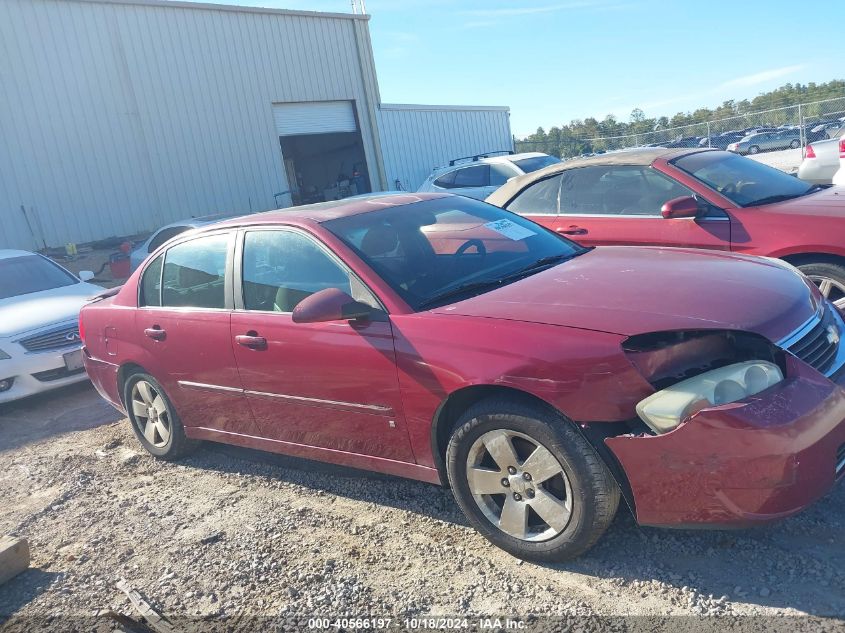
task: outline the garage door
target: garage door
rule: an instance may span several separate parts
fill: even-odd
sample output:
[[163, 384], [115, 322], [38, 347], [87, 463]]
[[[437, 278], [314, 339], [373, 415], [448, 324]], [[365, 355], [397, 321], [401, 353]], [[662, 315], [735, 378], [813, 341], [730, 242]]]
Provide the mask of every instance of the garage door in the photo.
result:
[[285, 136], [358, 131], [352, 101], [324, 101], [322, 102], [306, 102], [273, 104], [275, 124], [279, 136]]

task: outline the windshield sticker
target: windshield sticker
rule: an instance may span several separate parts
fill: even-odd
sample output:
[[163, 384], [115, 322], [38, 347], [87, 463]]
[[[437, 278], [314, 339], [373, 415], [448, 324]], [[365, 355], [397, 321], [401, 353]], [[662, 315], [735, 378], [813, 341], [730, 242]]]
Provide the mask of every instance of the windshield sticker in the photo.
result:
[[527, 228], [518, 225], [507, 219], [490, 222], [483, 225], [484, 227], [497, 232], [510, 239], [516, 241], [521, 240], [537, 234], [535, 232]]

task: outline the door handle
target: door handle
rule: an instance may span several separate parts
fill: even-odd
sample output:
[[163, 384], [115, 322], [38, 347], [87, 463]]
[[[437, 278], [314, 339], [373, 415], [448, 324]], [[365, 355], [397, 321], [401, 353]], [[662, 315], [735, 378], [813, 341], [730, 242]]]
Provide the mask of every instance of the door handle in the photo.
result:
[[143, 333], [148, 337], [154, 340], [160, 341], [166, 339], [166, 331], [161, 328], [157, 325], [150, 328], [146, 328]]
[[265, 338], [257, 335], [257, 333], [249, 333], [245, 335], [236, 335], [235, 340], [238, 344], [248, 348], [258, 350], [267, 348], [267, 342]]
[[572, 225], [568, 227], [559, 227], [554, 230], [559, 233], [569, 235], [583, 235], [588, 233], [587, 229], [582, 228], [575, 225]]

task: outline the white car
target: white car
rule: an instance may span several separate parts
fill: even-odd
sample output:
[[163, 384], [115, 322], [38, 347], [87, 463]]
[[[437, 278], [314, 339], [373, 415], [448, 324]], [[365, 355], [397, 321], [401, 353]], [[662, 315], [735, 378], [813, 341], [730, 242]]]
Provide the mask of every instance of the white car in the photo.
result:
[[558, 158], [537, 152], [530, 152], [500, 156], [480, 155], [451, 160], [448, 167], [436, 168], [417, 191], [422, 192], [447, 192], [477, 199], [483, 200], [511, 178], [529, 173], [560, 162]]
[[838, 170], [834, 175], [832, 181], [834, 185], [845, 186], [845, 135], [839, 138], [839, 166]]
[[78, 327], [78, 315], [81, 307], [105, 289], [86, 282], [94, 277], [94, 273], [84, 270], [78, 277], [44, 256], [26, 251], [12, 250], [0, 250], [0, 404], [88, 379], [82, 363], [82, 347]]

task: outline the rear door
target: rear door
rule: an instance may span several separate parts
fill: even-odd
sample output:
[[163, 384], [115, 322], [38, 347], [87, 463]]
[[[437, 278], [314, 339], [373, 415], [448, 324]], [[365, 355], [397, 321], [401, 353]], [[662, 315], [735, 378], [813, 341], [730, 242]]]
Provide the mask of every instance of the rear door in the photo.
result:
[[455, 172], [455, 176], [452, 193], [481, 200], [484, 200], [496, 187], [491, 188], [490, 181], [490, 166], [487, 164], [475, 164], [460, 169]]
[[240, 432], [251, 426], [251, 417], [246, 410], [230, 338], [231, 296], [231, 270], [235, 233], [231, 231], [221, 231], [178, 242], [147, 265], [141, 276], [139, 306], [135, 316], [136, 338], [146, 352], [143, 365], [164, 386], [185, 426]]
[[300, 301], [321, 289], [337, 288], [375, 308], [381, 307], [374, 295], [327, 247], [310, 235], [295, 228], [264, 228], [245, 230], [236, 263], [235, 303], [238, 309], [232, 315], [231, 332], [238, 367], [248, 403], [258, 426], [256, 435], [288, 444], [294, 453], [302, 453], [301, 446], [414, 462], [402, 412], [392, 330], [387, 315], [362, 322], [342, 320], [318, 323], [293, 323], [291, 312]]

